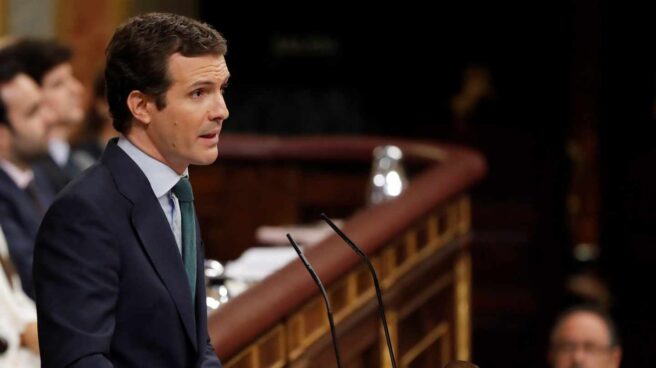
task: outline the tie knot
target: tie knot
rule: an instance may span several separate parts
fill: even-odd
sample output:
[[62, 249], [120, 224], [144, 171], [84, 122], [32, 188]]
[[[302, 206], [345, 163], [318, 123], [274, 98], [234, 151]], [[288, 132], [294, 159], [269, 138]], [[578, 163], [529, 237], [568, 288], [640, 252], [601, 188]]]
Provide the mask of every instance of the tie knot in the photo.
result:
[[193, 193], [191, 183], [187, 177], [182, 177], [176, 185], [172, 188], [173, 193], [175, 194], [179, 201], [184, 202], [193, 202]]

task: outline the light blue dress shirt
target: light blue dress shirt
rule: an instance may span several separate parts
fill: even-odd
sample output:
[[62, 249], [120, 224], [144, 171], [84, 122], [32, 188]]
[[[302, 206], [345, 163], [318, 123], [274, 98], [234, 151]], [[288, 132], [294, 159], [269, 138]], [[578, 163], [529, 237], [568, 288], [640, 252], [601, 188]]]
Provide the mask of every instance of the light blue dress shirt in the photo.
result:
[[57, 138], [52, 138], [48, 143], [48, 148], [49, 154], [53, 160], [57, 165], [61, 167], [65, 167], [69, 159], [71, 149], [70, 148], [70, 144], [65, 140]]
[[181, 252], [182, 237], [181, 220], [181, 214], [178, 200], [171, 190], [183, 176], [188, 176], [188, 170], [185, 170], [182, 176], [178, 174], [171, 168], [165, 164], [151, 157], [139, 149], [126, 138], [121, 136], [117, 144], [140, 168], [147, 178], [153, 191], [159, 202], [174, 235], [179, 251]]

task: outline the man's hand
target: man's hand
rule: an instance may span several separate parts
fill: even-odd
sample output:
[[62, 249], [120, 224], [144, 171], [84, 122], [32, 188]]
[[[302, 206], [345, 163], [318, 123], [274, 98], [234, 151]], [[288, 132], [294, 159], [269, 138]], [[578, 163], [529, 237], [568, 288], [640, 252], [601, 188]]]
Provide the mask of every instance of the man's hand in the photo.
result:
[[30, 323], [26, 326], [21, 335], [21, 345], [28, 348], [32, 351], [37, 354], [39, 353], [38, 335], [37, 326], [37, 321]]

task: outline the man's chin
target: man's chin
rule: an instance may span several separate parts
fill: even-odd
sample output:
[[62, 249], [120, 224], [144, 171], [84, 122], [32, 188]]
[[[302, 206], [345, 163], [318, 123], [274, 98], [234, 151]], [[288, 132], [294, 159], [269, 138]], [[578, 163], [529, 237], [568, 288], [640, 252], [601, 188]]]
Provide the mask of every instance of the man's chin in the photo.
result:
[[79, 112], [75, 112], [70, 114], [63, 119], [62, 118], [62, 123], [61, 125], [68, 127], [74, 127], [78, 126], [82, 124], [84, 120], [84, 115], [82, 112], [78, 113]]
[[214, 150], [214, 152], [212, 153], [207, 153], [201, 156], [202, 155], [200, 155], [194, 159], [190, 164], [195, 165], [204, 166], [213, 164], [217, 159], [218, 157], [218, 150]]

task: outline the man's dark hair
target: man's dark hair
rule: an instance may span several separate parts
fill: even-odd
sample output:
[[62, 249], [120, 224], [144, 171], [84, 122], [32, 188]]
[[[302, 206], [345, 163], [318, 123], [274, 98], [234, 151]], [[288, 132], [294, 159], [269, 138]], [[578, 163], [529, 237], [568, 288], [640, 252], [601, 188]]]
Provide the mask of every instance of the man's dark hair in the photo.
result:
[[60, 65], [71, 61], [73, 53], [69, 47], [55, 40], [37, 39], [24, 38], [16, 41], [7, 46], [3, 51], [11, 55], [20, 65], [24, 72], [32, 78], [38, 85], [42, 85], [44, 76], [53, 69]]
[[[22, 71], [18, 63], [8, 59], [7, 55], [4, 54], [4, 49], [0, 53], [0, 91], [3, 85], [12, 81], [16, 76], [22, 72]], [[11, 127], [7, 113], [7, 109], [6, 105], [0, 94], [0, 125], [3, 125]]]
[[610, 340], [610, 347], [618, 347], [621, 343], [616, 325], [608, 312], [599, 306], [592, 304], [583, 304], [570, 307], [558, 315], [552, 329], [552, 338], [557, 328], [559, 328], [565, 319], [576, 313], [589, 313], [597, 316], [603, 321], [607, 328]]
[[155, 97], [156, 105], [160, 110], [166, 107], [165, 93], [172, 83], [168, 75], [168, 59], [172, 54], [179, 53], [187, 57], [192, 57], [212, 54], [225, 55], [227, 51], [227, 43], [223, 36], [209, 25], [183, 16], [163, 13], [148, 13], [130, 19], [116, 30], [106, 50], [106, 65], [105, 76], [108, 102], [115, 130], [125, 134], [130, 130], [133, 116], [127, 106], [127, 97], [134, 89]]

